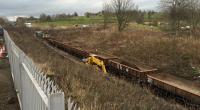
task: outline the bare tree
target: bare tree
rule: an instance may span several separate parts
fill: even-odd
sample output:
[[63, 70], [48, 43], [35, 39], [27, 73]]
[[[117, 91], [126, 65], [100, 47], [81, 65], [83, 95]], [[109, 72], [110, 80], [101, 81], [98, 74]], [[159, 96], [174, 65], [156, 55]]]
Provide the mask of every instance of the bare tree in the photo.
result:
[[2, 25], [6, 24], [5, 19], [1, 17], [0, 18], [0, 25]]
[[39, 20], [42, 21], [46, 21], [47, 17], [48, 16], [44, 13], [43, 12], [40, 16]]
[[110, 19], [112, 15], [112, 11], [110, 10], [112, 10], [109, 4], [108, 3], [104, 3], [103, 6], [103, 11], [102, 11], [104, 23], [104, 29], [105, 29], [110, 21]]
[[78, 13], [76, 12], [74, 12], [73, 16], [77, 17], [78, 15]]
[[[152, 16], [156, 13], [152, 10], [151, 10], [147, 12], [148, 17], [148, 21], [151, 22], [152, 22]], [[151, 26], [151, 23], [150, 24]]]
[[189, 0], [161, 0], [160, 5], [161, 9], [165, 12], [167, 16], [166, 16], [170, 22], [172, 30], [179, 31], [181, 25], [181, 21], [183, 21], [187, 19], [188, 18], [187, 11], [187, 7], [189, 6], [188, 1]]
[[117, 20], [118, 26], [118, 30], [121, 31], [128, 25], [128, 21], [130, 20], [128, 20], [130, 15], [129, 14], [130, 11], [133, 10], [135, 5], [134, 4], [132, 0], [112, 0], [111, 3], [111, 5], [115, 14]]
[[191, 27], [193, 27], [189, 29], [192, 30], [189, 32], [193, 31], [194, 35], [196, 33], [198, 25], [200, 22], [200, 1], [198, 0], [161, 0], [161, 5], [160, 5], [162, 10], [166, 13], [167, 17], [171, 23], [170, 23], [172, 27], [172, 30], [176, 30], [176, 32], [179, 31], [181, 24], [182, 26], [186, 25]]
[[27, 21], [27, 18], [23, 17], [18, 17], [16, 20], [16, 24], [19, 26], [23, 26], [21, 27], [25, 26], [25, 22]]
[[200, 21], [200, 1], [198, 0], [188, 0], [189, 3], [188, 12], [189, 17], [188, 22], [190, 22], [190, 24], [192, 27], [193, 32], [196, 33], [196, 29]]

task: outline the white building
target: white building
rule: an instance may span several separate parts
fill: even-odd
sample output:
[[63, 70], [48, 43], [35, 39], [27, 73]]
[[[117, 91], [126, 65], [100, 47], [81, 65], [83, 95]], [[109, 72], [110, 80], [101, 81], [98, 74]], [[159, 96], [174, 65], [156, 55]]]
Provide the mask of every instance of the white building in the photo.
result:
[[32, 23], [25, 23], [25, 26], [29, 28], [31, 28], [32, 27]]

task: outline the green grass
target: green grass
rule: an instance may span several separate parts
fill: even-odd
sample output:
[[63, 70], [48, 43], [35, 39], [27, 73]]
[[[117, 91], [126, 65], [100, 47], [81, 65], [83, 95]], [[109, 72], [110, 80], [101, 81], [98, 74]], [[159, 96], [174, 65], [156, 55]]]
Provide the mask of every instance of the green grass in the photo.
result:
[[[56, 26], [60, 27], [58, 26], [68, 26], [70, 27], [76, 24], [80, 25], [97, 24], [103, 24], [104, 20], [103, 21], [103, 16], [93, 16], [88, 18], [84, 16], [80, 16], [76, 17], [73, 17], [65, 19], [54, 20], [50, 21], [46, 21], [44, 22], [38, 21], [32, 24], [35, 25], [37, 27], [43, 27]], [[152, 30], [152, 29], [155, 30], [159, 30], [159, 28], [154, 26], [155, 27], [153, 27], [146, 25], [141, 24], [137, 24], [133, 22], [134, 23], [130, 23], [128, 28], [133, 29], [137, 29]], [[110, 22], [113, 22], [111, 23], [115, 22], [114, 19], [116, 18], [112, 18]]]
[[129, 29], [136, 29], [143, 30], [147, 30], [160, 31], [160, 28], [155, 26], [152, 26], [152, 27], [148, 25], [140, 24], [134, 23], [130, 23], [129, 25]]
[[[151, 17], [152, 21], [159, 20], [163, 19], [163, 14], [161, 13], [154, 13]], [[148, 14], [147, 12], [144, 16], [144, 21], [147, 22], [149, 21]]]

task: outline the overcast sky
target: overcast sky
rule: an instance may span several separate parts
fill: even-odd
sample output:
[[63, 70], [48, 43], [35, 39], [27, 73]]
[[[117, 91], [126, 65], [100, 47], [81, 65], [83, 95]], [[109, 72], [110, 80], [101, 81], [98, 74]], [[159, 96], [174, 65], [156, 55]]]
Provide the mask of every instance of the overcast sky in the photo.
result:
[[[76, 11], [78, 14], [83, 15], [84, 12], [96, 12], [102, 10], [102, 5], [106, 0], [0, 0], [0, 16], [2, 16], [9, 17], [10, 19], [14, 17], [15, 16], [29, 16], [33, 15], [34, 16], [38, 16], [42, 13], [52, 14], [61, 13], [72, 13]], [[157, 6], [157, 4], [159, 0], [134, 0], [135, 4], [138, 5], [140, 9], [152, 9], [156, 10]]]

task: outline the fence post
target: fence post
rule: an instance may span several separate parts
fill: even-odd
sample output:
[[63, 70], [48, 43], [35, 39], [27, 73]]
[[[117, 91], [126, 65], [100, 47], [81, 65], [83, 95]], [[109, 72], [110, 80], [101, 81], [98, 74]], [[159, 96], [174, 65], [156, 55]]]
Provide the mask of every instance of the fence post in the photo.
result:
[[65, 103], [64, 94], [63, 92], [61, 93], [57, 93], [49, 95], [48, 99], [49, 97], [49, 110], [65, 110], [65, 105], [64, 101]]

